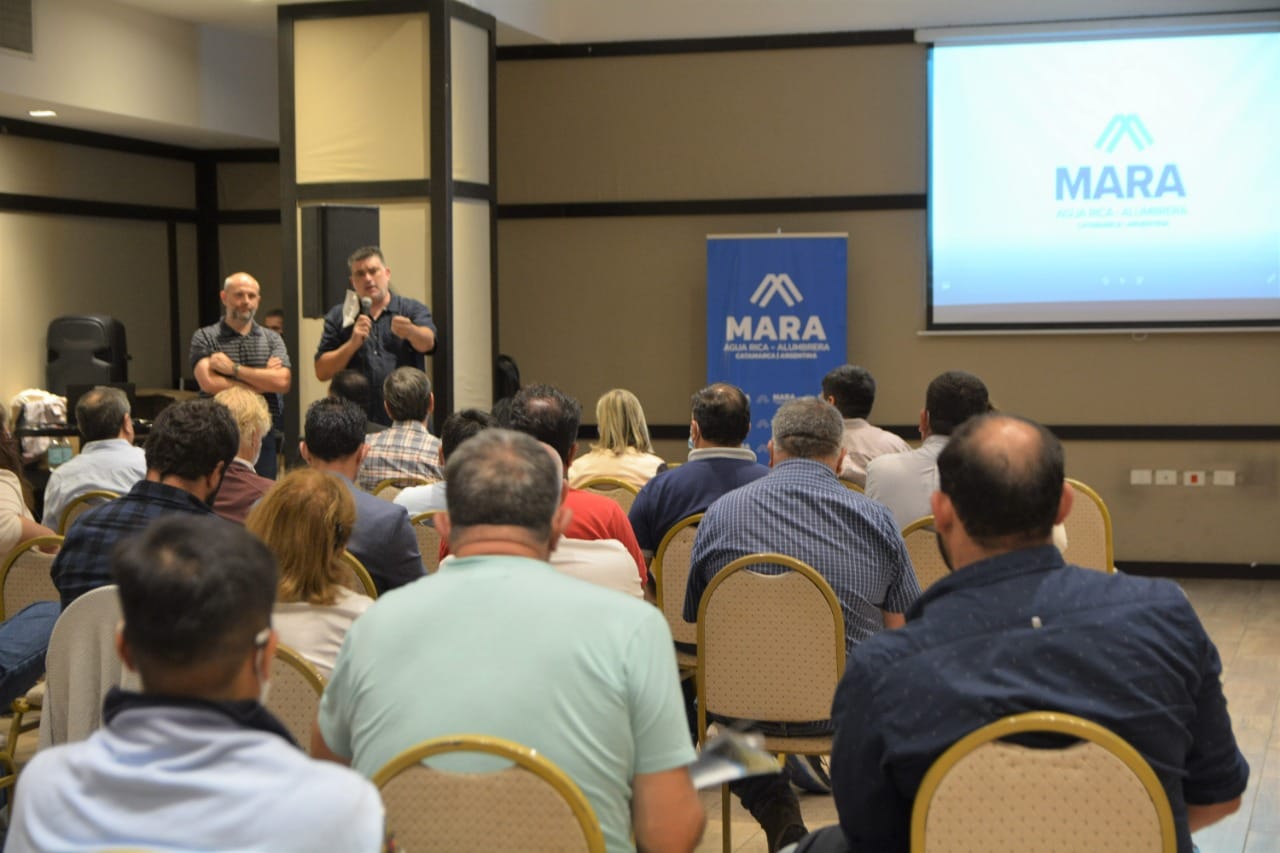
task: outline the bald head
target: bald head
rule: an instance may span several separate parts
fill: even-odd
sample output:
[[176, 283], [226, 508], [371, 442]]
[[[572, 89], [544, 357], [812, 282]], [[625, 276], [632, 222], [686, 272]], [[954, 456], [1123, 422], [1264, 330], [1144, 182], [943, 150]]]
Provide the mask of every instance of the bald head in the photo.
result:
[[988, 549], [1006, 549], [1047, 542], [1063, 501], [1064, 455], [1060, 441], [1036, 422], [1010, 415], [990, 414], [972, 418], [956, 429], [938, 459], [939, 490], [948, 498], [965, 532], [976, 544]]
[[248, 286], [260, 291], [260, 286], [258, 281], [250, 274], [243, 272], [238, 272], [230, 275], [224, 280], [223, 287], [224, 291], [234, 286]]
[[258, 308], [261, 295], [259, 283], [249, 273], [239, 272], [225, 278], [219, 301], [224, 305], [226, 320], [237, 328], [251, 323]]

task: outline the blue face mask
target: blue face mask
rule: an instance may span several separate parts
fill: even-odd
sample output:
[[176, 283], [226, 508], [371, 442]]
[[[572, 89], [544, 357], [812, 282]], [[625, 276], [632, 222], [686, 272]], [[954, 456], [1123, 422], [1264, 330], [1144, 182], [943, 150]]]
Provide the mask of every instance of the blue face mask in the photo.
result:
[[695, 448], [693, 436], [692, 438], [691, 434], [688, 440], [688, 448], [692, 450]]

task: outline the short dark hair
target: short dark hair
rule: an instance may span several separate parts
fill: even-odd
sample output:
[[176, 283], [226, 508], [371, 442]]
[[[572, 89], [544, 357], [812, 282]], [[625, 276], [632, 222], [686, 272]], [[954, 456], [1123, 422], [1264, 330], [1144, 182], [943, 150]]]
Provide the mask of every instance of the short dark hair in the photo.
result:
[[992, 411], [987, 388], [983, 382], [973, 374], [962, 371], [948, 371], [936, 377], [928, 386], [925, 407], [928, 414], [930, 432], [939, 435], [949, 435], [969, 418]]
[[519, 368], [514, 358], [505, 354], [500, 354], [495, 358], [494, 370], [493, 394], [495, 401], [512, 397], [521, 388], [520, 373]]
[[843, 421], [839, 413], [834, 407], [817, 397], [809, 396], [794, 399], [782, 405], [772, 419], [772, 437], [775, 447], [790, 456], [809, 459], [824, 459], [837, 454], [842, 446]]
[[360, 371], [352, 369], [344, 369], [335, 373], [331, 380], [329, 388], [329, 395], [355, 403], [363, 410], [367, 411], [371, 400], [371, 384], [367, 376]]
[[366, 412], [350, 401], [335, 397], [317, 399], [308, 408], [306, 413], [303, 439], [310, 454], [323, 461], [328, 462], [348, 457], [357, 452], [365, 440]]
[[347, 260], [349, 271], [353, 268], [355, 264], [375, 255], [379, 260], [385, 267], [386, 261], [379, 247], [374, 245], [367, 245], [359, 248], [350, 254]]
[[230, 683], [254, 647], [256, 634], [270, 625], [277, 584], [276, 562], [264, 544], [240, 526], [218, 518], [175, 514], [159, 517], [139, 535], [122, 540], [113, 553], [112, 568], [124, 617], [123, 636], [145, 682], [154, 668], [172, 669], [211, 664], [211, 689]]
[[733, 447], [741, 445], [746, 439], [751, 427], [750, 400], [740, 388], [727, 383], [716, 383], [696, 391], [691, 398], [692, 418], [697, 424], [702, 438], [713, 445]]
[[383, 382], [383, 398], [392, 421], [425, 421], [430, 410], [431, 382], [424, 371], [410, 366], [403, 366], [392, 371]]
[[521, 389], [514, 398], [504, 426], [531, 436], [555, 449], [567, 467], [570, 455], [576, 442], [581, 416], [581, 408], [579, 402], [551, 385], [535, 384]]
[[461, 444], [486, 429], [498, 427], [497, 420], [489, 413], [479, 409], [472, 408], [452, 413], [443, 422], [440, 433], [442, 457], [447, 461]]
[[187, 480], [194, 480], [211, 474], [220, 462], [226, 465], [232, 462], [239, 448], [239, 431], [230, 410], [210, 398], [185, 400], [168, 406], [156, 417], [145, 444], [145, 457], [147, 469], [162, 476], [174, 475]]
[[[947, 495], [967, 533], [977, 543], [989, 547], [1004, 540], [1045, 539], [1050, 536], [1056, 518], [1063, 487], [1065, 463], [1062, 445], [1054, 435], [1038, 423], [1017, 416], [1002, 414], [987, 414], [971, 418], [955, 430], [937, 460], [940, 491]], [[1009, 425], [1022, 425], [1019, 431], [1031, 441], [1009, 440]]]
[[280, 308], [275, 308], [268, 311], [264, 314], [264, 319], [267, 318], [278, 317], [284, 320], [284, 311]]
[[125, 417], [130, 413], [130, 406], [127, 394], [124, 390], [108, 386], [97, 386], [80, 397], [75, 408], [76, 425], [83, 443], [117, 438], [124, 424]]
[[543, 445], [531, 436], [505, 429], [488, 429], [462, 444], [447, 460], [445, 478], [448, 485], [446, 499], [451, 527], [456, 531], [478, 525], [503, 525], [524, 528], [541, 538], [549, 536], [551, 521], [559, 505], [563, 474]]
[[822, 395], [834, 399], [834, 404], [844, 418], [867, 418], [872, 410], [876, 395], [876, 381], [864, 367], [846, 364], [831, 370], [822, 380]]

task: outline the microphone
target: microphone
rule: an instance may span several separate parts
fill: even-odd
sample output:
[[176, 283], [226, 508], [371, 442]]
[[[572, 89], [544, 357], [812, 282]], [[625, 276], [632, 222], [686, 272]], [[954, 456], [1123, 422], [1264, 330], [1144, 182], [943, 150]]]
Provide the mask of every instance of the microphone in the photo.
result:
[[360, 299], [360, 314], [366, 316], [371, 316], [372, 301], [371, 297], [365, 296]]

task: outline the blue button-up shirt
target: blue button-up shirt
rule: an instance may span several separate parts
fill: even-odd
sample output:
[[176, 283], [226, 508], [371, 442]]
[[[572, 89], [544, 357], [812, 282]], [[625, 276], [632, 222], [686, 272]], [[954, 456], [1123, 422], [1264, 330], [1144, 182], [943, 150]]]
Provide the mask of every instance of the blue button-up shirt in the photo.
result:
[[52, 470], [45, 491], [43, 525], [57, 530], [63, 512], [68, 504], [78, 496], [90, 491], [105, 490], [122, 494], [146, 476], [145, 452], [122, 438], [87, 442], [78, 455]]
[[973, 563], [931, 586], [907, 613], [907, 626], [864, 642], [851, 656], [832, 709], [837, 732], [832, 759], [833, 789], [843, 831], [854, 851], [907, 851], [912, 803], [925, 772], [937, 757], [962, 736], [1006, 715], [1053, 709], [1100, 723], [1133, 745], [1151, 765], [1169, 796], [1183, 853], [1192, 851], [1185, 805], [1229, 802], [1244, 791], [1249, 767], [1236, 746], [1221, 686], [1219, 655], [1180, 588], [1171, 582], [1102, 573], [1065, 564], [1057, 548], [1046, 544]]
[[[921, 593], [901, 537], [887, 509], [844, 486], [829, 466], [810, 459], [789, 459], [777, 464], [767, 476], [733, 490], [707, 508], [695, 541], [683, 615], [686, 621], [695, 622], [702, 594], [713, 576], [735, 559], [755, 553], [775, 552], [798, 559], [814, 568], [828, 581], [840, 602], [845, 622], [847, 649], [852, 650], [858, 643], [883, 630], [883, 611], [902, 613]], [[767, 573], [783, 571], [777, 567], [757, 566], [752, 570]]]

